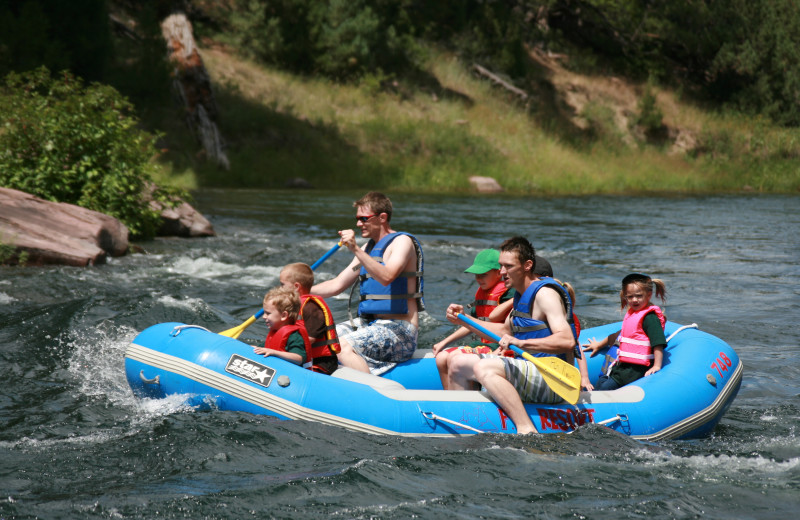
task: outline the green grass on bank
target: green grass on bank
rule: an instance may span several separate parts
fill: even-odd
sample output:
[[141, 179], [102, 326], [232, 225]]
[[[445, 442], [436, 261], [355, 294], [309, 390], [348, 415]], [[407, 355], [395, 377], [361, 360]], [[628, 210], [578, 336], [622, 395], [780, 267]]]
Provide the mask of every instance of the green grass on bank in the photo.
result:
[[434, 88], [414, 88], [402, 83], [389, 90], [377, 89], [377, 78], [367, 78], [359, 85], [343, 85], [317, 78], [304, 78], [260, 66], [215, 49], [202, 52], [217, 94], [221, 131], [227, 142], [231, 171], [223, 171], [186, 150], [198, 149], [177, 119], [165, 122], [169, 150], [162, 156], [170, 178], [189, 188], [203, 186], [269, 188], [283, 187], [289, 179], [301, 177], [319, 189], [351, 188], [456, 192], [471, 190], [468, 178], [474, 175], [493, 177], [508, 191], [515, 193], [569, 194], [655, 192], [732, 192], [747, 191], [797, 193], [800, 187], [800, 131], [737, 115], [711, 114], [674, 99], [664, 107], [666, 121], [691, 130], [700, 144], [689, 154], [669, 154], [670, 145], [625, 144], [608, 123], [608, 109], [601, 102], [587, 107], [583, 115], [594, 125], [590, 136], [573, 140], [552, 129], [560, 124], [535, 104], [527, 107], [500, 89], [473, 75], [463, 63], [446, 54], [432, 52], [426, 68], [440, 85]]

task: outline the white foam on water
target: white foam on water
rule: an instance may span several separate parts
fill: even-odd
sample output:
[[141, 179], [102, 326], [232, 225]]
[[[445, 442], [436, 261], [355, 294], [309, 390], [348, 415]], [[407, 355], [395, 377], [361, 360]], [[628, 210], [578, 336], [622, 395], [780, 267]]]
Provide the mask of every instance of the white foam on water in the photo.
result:
[[164, 295], [157, 298], [157, 302], [167, 307], [182, 309], [193, 311], [198, 311], [207, 308], [207, 304], [201, 299], [197, 298], [185, 298], [180, 300], [168, 295]]
[[234, 281], [238, 284], [246, 286], [261, 286], [270, 285], [277, 281], [281, 270], [283, 266], [270, 266], [252, 265], [244, 267], [234, 264], [218, 261], [208, 257], [195, 258], [179, 257], [168, 267], [166, 272], [211, 281], [223, 279], [227, 283]]
[[18, 300], [14, 298], [5, 293], [1, 292], [0, 293], [0, 304], [6, 304], [11, 303], [16, 301]]
[[[753, 479], [757, 475], [763, 478], [778, 478], [782, 477], [791, 478], [792, 474], [800, 467], [800, 457], [792, 457], [781, 461], [759, 455], [755, 456], [748, 456], [721, 454], [682, 456], [675, 455], [667, 452], [654, 453], [643, 449], [639, 455], [644, 459], [644, 465], [656, 466], [663, 469], [671, 467], [689, 469], [697, 472], [699, 478], [707, 480], [714, 480], [723, 476], [736, 478]], [[784, 445], [789, 442], [794, 444], [795, 440], [789, 441], [785, 440], [776, 440], [779, 444]], [[643, 463], [640, 459], [638, 463]]]

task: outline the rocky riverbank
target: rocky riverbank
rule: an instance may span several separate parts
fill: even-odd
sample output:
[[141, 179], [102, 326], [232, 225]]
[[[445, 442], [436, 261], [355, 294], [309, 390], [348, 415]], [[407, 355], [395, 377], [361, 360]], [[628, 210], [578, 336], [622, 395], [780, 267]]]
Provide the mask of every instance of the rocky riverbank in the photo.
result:
[[[109, 256], [114, 257], [125, 255], [130, 249], [128, 229], [116, 218], [71, 204], [51, 202], [14, 189], [0, 188], [0, 246], [1, 250], [0, 263], [11, 264], [38, 265], [53, 264], [79, 266], [88, 266], [104, 263]], [[185, 201], [175, 208], [162, 208], [162, 226], [158, 234], [162, 236], [200, 237], [216, 235], [210, 222]]]

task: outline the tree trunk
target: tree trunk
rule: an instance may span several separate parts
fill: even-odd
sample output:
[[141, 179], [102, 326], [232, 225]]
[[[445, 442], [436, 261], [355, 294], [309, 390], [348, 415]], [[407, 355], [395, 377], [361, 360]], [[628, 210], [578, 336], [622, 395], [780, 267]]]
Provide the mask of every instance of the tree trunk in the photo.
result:
[[174, 65], [173, 74], [173, 88], [181, 104], [186, 111], [186, 121], [201, 144], [208, 158], [227, 170], [230, 166], [224, 149], [224, 141], [216, 125], [218, 113], [209, 77], [195, 43], [191, 24], [183, 13], [174, 13], [162, 21], [161, 26], [163, 36], [167, 43], [170, 61]]

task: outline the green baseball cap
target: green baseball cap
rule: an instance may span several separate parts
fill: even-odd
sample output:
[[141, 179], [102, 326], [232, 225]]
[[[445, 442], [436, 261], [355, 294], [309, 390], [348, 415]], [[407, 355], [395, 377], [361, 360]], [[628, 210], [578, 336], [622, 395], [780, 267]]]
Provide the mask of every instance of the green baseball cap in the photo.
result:
[[477, 254], [472, 265], [464, 271], [465, 273], [482, 274], [494, 269], [500, 269], [499, 258], [499, 251], [495, 249], [484, 249]]

